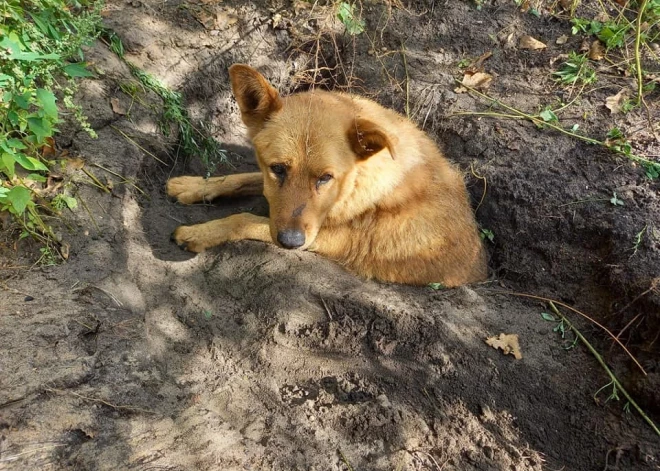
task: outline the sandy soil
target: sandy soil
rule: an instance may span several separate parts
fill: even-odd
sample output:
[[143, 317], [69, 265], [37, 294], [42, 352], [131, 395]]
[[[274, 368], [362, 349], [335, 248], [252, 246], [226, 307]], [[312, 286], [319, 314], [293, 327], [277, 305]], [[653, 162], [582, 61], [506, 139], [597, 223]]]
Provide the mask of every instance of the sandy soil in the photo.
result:
[[[455, 91], [460, 61], [493, 52], [483, 65], [494, 77], [489, 93], [532, 113], [566, 93], [550, 80], [558, 56], [580, 47], [579, 36], [557, 46], [556, 39], [571, 32], [568, 21], [523, 13], [510, 1], [486, 2], [479, 12], [471, 2], [414, 1], [391, 9], [381, 2], [363, 2], [368, 34], [345, 36], [324, 6], [305, 2], [171, 1], [109, 1], [105, 21], [125, 42], [127, 59], [182, 93], [192, 117], [214, 123], [213, 134], [229, 153], [233, 165], [210, 168], [195, 158], [178, 155], [175, 137], [167, 139], [159, 132], [160, 98], [147, 90], [129, 97], [120, 85], [133, 82], [129, 69], [100, 41], [87, 54], [100, 76], [83, 84], [80, 100], [100, 138], [92, 139], [69, 122], [62, 125], [58, 148], [85, 160], [87, 169], [113, 186], [109, 195], [88, 184], [82, 174], [73, 179], [81, 206], [66, 214], [60, 230], [71, 251], [66, 264], [28, 269], [39, 249], [26, 240], [14, 246], [8, 230], [0, 246], [0, 469], [35, 470], [606, 470], [660, 470], [660, 439], [635, 412], [625, 412], [625, 400], [605, 402], [611, 388], [593, 397], [610, 380], [583, 345], [566, 350], [555, 325], [542, 319], [546, 303], [501, 293], [520, 291], [553, 298], [588, 312], [617, 333], [630, 321], [634, 321], [621, 337], [647, 371], [647, 377], [597, 328], [566, 310], [656, 422], [660, 422], [660, 293], [649, 289], [660, 274], [660, 183], [647, 179], [640, 168], [607, 152], [521, 121], [461, 115], [460, 111], [486, 111], [487, 103]], [[164, 182], [172, 175], [252, 171], [257, 169], [229, 88], [227, 66], [242, 61], [259, 68], [284, 93], [319, 85], [364, 94], [409, 115], [444, 147], [447, 155], [464, 169], [480, 224], [495, 234], [489, 243], [491, 282], [450, 291], [363, 282], [315, 254], [291, 252], [257, 242], [236, 242], [194, 257], [179, 250], [168, 238], [174, 227], [248, 209], [266, 215], [266, 203], [261, 197], [185, 208], [165, 199]], [[660, 145], [647, 130], [645, 113], [611, 117], [603, 101], [621, 88], [620, 78], [606, 77], [561, 118], [578, 121], [585, 132], [602, 136], [613, 123], [632, 134], [636, 148], [657, 154]], [[523, 356], [519, 361], [488, 346], [484, 339], [502, 333], [518, 334]], [[545, 50], [529, 51], [515, 46], [524, 33], [548, 43]], [[616, 207], [607, 201], [615, 190], [626, 205]], [[648, 229], [633, 254], [634, 238], [644, 226]]]

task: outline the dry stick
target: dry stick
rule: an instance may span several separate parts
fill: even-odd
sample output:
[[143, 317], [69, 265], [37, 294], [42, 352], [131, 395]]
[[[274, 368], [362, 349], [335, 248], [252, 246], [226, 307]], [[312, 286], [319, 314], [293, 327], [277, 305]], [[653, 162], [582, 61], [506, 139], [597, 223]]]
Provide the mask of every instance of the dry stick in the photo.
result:
[[552, 309], [569, 327], [589, 350], [609, 376], [612, 382], [623, 394], [629, 402], [660, 437], [660, 431], [655, 424], [644, 412], [623, 387], [617, 378], [604, 361], [601, 356], [579, 331], [566, 317], [562, 315], [556, 307], [553, 301], [549, 301], [549, 304]]
[[406, 50], [403, 41], [401, 41], [401, 54], [403, 62], [405, 76], [406, 98], [405, 109], [406, 113], [406, 117], [410, 119], [409, 98], [409, 87], [410, 81], [407, 64], [406, 54]]
[[160, 163], [166, 166], [170, 165], [166, 163], [150, 152], [141, 146], [134, 140], [122, 131], [116, 127], [111, 125], [110, 127], [116, 131], [131, 143], [137, 147], [137, 148], [153, 158]]
[[113, 171], [99, 164], [93, 163], [92, 165], [101, 169], [123, 180], [122, 181], [121, 183], [125, 183], [128, 184], [133, 187], [137, 190], [144, 196], [146, 196], [146, 193], [144, 191], [131, 181], [129, 180], [125, 177], [120, 174]]
[[111, 195], [111, 191], [107, 188], [107, 186], [102, 184], [92, 173], [87, 171], [83, 166], [81, 169], [94, 183], [95, 185], [96, 186], [105, 192]]
[[484, 200], [487, 192], [487, 179], [485, 176], [481, 176], [479, 175], [475, 172], [473, 162], [470, 167], [471, 171], [472, 174], [478, 179], [483, 180], [484, 184], [484, 186], [482, 196], [475, 210], [475, 214], [478, 211]]
[[529, 298], [539, 300], [550, 303], [552, 302], [572, 311], [585, 318], [608, 334], [626, 353], [633, 361], [644, 375], [647, 376], [646, 372], [639, 362], [631, 353], [627, 348], [610, 330], [589, 316], [574, 308], [566, 304], [556, 300], [540, 296], [524, 293], [501, 290], [492, 290], [491, 288], [490, 292], [510, 295]]
[[117, 410], [126, 410], [134, 412], [141, 412], [151, 414], [155, 414], [155, 412], [137, 407], [120, 405], [114, 404], [99, 398], [90, 397], [75, 392], [52, 388], [45, 388], [45, 391], [53, 393], [60, 393], [62, 394], [67, 393], [77, 397], [83, 400], [100, 403], [107, 406]]
[[635, 44], [635, 58], [637, 77], [637, 100], [639, 106], [643, 99], [643, 75], [642, 71], [640, 50], [641, 38], [642, 17], [646, 8], [647, 0], [642, 0], [639, 9], [637, 16]]
[[[602, 141], [575, 133], [557, 125], [547, 122], [536, 116], [527, 113], [507, 105], [499, 100], [488, 95], [480, 92], [475, 89], [456, 80], [456, 82], [478, 96], [490, 101], [499, 106], [513, 113], [518, 117], [526, 119], [538, 125], [546, 126], [567, 135], [586, 142], [608, 148], [616, 153], [621, 154], [631, 160], [648, 165], [657, 165], [657, 162], [645, 158], [635, 154], [628, 154], [617, 151]], [[508, 116], [496, 113], [470, 112], [460, 112], [453, 115], [466, 115], [503, 116]]]

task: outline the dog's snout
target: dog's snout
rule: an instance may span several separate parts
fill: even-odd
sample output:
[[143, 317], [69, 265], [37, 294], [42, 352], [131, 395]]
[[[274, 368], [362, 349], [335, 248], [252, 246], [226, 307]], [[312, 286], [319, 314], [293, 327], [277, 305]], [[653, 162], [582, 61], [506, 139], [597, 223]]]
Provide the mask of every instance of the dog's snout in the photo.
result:
[[283, 248], [292, 249], [299, 248], [305, 244], [305, 236], [303, 232], [299, 230], [295, 229], [286, 229], [278, 232], [277, 236], [277, 240]]

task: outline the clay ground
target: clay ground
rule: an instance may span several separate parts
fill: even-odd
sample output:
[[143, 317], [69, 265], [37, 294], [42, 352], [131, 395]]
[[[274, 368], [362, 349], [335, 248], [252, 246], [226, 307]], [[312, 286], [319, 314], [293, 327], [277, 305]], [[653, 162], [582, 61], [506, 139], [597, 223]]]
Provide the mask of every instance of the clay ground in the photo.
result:
[[[554, 298], [591, 314], [617, 334], [631, 321], [621, 338], [645, 369], [647, 376], [598, 328], [564, 309], [655, 422], [660, 422], [659, 295], [652, 282], [660, 275], [660, 185], [631, 163], [606, 151], [523, 121], [459, 114], [464, 111], [488, 111], [488, 104], [468, 94], [455, 92], [460, 62], [493, 53], [482, 65], [494, 78], [488, 93], [533, 114], [568, 93], [551, 79], [558, 57], [580, 47], [581, 38], [571, 36], [568, 20], [523, 13], [513, 1], [485, 2], [479, 11], [472, 2], [414, 1], [399, 5], [364, 1], [365, 34], [345, 36], [325, 5], [311, 2], [164, 1], [108, 1], [104, 21], [124, 41], [127, 59], [181, 92], [191, 117], [213, 123], [213, 135], [225, 148], [233, 165], [213, 168], [177, 152], [176, 137], [164, 138], [158, 126], [162, 101], [150, 91], [124, 86], [135, 82], [128, 69], [100, 40], [87, 53], [99, 76], [83, 83], [79, 100], [100, 137], [93, 139], [72, 124], [62, 123], [58, 148], [86, 161], [86, 168], [113, 189], [107, 195], [78, 171], [72, 179], [80, 207], [65, 214], [60, 233], [70, 248], [67, 263], [31, 267], [39, 248], [25, 239], [14, 246], [11, 231], [3, 233], [0, 269], [0, 469], [25, 470], [581, 470], [660, 470], [660, 439], [624, 401], [606, 400], [612, 388], [593, 396], [610, 379], [583, 345], [567, 350], [553, 323], [542, 320], [548, 304], [497, 292], [520, 291]], [[252, 171], [257, 169], [229, 88], [227, 67], [238, 61], [258, 67], [283, 93], [306, 88], [310, 83], [365, 94], [410, 116], [443, 146], [447, 155], [463, 169], [475, 205], [480, 224], [495, 235], [489, 243], [491, 281], [450, 291], [364, 282], [314, 254], [290, 252], [257, 242], [233, 243], [194, 257], [179, 250], [168, 238], [174, 227], [246, 210], [267, 214], [261, 198], [183, 207], [164, 198], [164, 182], [172, 175]], [[624, 130], [640, 152], [659, 154], [646, 111], [614, 116], [603, 105], [605, 97], [616, 94], [628, 80], [610, 71], [560, 116], [567, 125], [578, 122], [587, 134], [602, 136], [615, 124]], [[519, 361], [485, 345], [485, 338], [502, 333], [518, 334], [523, 356]], [[549, 45], [540, 51], [521, 50], [517, 41], [525, 33]], [[608, 202], [614, 191], [625, 205]], [[564, 33], [570, 36], [566, 45], [555, 44]], [[647, 227], [635, 252], [635, 236]]]

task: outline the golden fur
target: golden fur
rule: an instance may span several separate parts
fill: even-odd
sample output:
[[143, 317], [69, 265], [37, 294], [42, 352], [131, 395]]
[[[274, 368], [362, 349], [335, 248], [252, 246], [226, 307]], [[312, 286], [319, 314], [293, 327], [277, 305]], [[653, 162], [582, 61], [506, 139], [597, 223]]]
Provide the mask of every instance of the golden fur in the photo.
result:
[[230, 68], [232, 88], [255, 149], [261, 172], [205, 179], [200, 177], [179, 177], [168, 180], [167, 193], [186, 204], [222, 197], [264, 194], [270, 205], [270, 218], [243, 213], [198, 225], [178, 227], [173, 236], [175, 241], [188, 250], [198, 252], [231, 240], [254, 239], [294, 248], [311, 250], [336, 261], [360, 276], [386, 281], [413, 284], [437, 282], [449, 287], [482, 280], [486, 277], [485, 255], [461, 174], [445, 159], [432, 140], [406, 118], [367, 99], [347, 94], [313, 91], [282, 97], [256, 70], [238, 63]]

